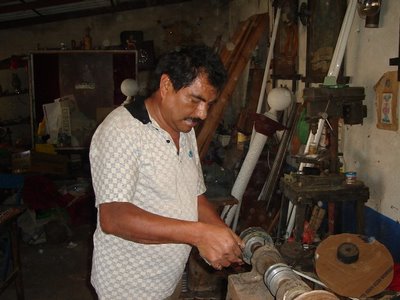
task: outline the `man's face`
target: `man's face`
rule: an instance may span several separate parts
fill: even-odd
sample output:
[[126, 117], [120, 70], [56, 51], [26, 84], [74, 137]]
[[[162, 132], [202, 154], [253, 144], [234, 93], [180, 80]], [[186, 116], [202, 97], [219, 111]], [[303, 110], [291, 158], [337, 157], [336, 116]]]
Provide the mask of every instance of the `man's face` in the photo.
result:
[[162, 107], [162, 115], [168, 126], [175, 132], [188, 132], [202, 120], [206, 119], [208, 110], [211, 104], [215, 102], [218, 94], [216, 89], [210, 84], [206, 75], [200, 74], [193, 82], [190, 86], [175, 91], [172, 84], [167, 76], [164, 74], [161, 80], [161, 86], [163, 98]]

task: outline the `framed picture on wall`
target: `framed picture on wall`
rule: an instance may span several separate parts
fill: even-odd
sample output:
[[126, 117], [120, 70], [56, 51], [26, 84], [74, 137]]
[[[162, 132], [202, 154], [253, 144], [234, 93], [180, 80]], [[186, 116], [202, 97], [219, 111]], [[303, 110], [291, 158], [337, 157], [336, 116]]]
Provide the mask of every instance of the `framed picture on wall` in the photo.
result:
[[382, 129], [397, 131], [398, 129], [398, 112], [397, 108], [398, 98], [398, 90], [397, 71], [392, 71], [390, 72], [386, 72], [380, 79], [375, 86], [376, 98], [377, 125], [377, 128]]

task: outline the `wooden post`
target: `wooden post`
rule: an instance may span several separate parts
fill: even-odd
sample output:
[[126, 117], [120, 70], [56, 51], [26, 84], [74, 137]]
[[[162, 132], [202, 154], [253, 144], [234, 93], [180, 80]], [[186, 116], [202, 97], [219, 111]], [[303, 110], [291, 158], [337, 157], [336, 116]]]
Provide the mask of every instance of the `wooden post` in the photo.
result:
[[250, 18], [250, 23], [245, 22], [239, 30], [239, 34], [235, 35], [237, 39], [241, 39], [239, 45], [235, 47], [229, 56], [226, 47], [221, 51], [221, 56], [225, 66], [228, 70], [228, 81], [223, 89], [217, 102], [209, 111], [207, 118], [201, 127], [197, 132], [197, 140], [200, 157], [202, 160], [205, 156], [214, 134], [223, 115], [224, 110], [237, 83], [238, 79], [249, 61], [252, 53], [262, 34], [267, 27], [268, 23], [268, 18], [267, 14], [260, 14]]

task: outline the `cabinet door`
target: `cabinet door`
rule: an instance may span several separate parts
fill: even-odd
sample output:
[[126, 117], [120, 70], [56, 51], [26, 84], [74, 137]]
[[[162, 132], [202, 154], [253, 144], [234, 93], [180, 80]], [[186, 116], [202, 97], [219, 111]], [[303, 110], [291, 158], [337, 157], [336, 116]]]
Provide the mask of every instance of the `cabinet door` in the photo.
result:
[[33, 118], [35, 128], [44, 117], [43, 106], [52, 103], [57, 99], [71, 99], [69, 107], [70, 136], [73, 147], [88, 147], [91, 137], [99, 121], [99, 111], [105, 108], [110, 110], [124, 101], [125, 97], [120, 90], [121, 82], [127, 78], [137, 79], [137, 51], [131, 50], [116, 50], [114, 51], [44, 51], [32, 53], [30, 59], [32, 96]]
[[27, 58], [23, 56], [13, 56], [4, 60], [0, 61], [0, 143], [14, 146], [30, 148], [31, 144], [30, 108], [28, 92]]

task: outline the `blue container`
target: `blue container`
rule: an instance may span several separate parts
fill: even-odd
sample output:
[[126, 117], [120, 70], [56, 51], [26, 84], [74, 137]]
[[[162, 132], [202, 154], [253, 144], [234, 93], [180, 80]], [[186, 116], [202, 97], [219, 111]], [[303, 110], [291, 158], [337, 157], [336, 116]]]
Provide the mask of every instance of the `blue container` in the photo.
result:
[[345, 174], [346, 180], [346, 184], [355, 184], [357, 181], [357, 173], [355, 172], [346, 172]]

